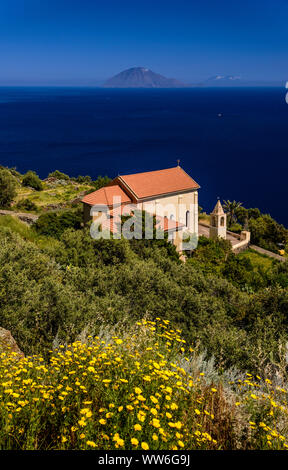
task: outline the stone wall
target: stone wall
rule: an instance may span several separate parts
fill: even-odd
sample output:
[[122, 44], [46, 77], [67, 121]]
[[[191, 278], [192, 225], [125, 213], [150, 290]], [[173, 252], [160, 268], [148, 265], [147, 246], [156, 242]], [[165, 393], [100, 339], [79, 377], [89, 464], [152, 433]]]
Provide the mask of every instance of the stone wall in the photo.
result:
[[232, 250], [234, 253], [238, 253], [246, 249], [250, 245], [250, 241], [251, 235], [249, 231], [241, 231], [240, 235], [234, 234], [237, 235], [237, 239], [239, 236], [239, 243], [237, 243], [232, 246]]

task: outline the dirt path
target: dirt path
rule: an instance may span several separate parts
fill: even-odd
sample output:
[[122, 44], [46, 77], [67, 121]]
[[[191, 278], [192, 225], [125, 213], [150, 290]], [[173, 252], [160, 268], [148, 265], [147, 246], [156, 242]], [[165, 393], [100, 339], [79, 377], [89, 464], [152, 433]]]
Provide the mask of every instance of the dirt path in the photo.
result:
[[258, 252], [258, 253], [262, 254], [283, 262], [287, 261], [287, 258], [286, 258], [282, 256], [254, 245], [250, 245], [249, 248], [253, 250]]
[[38, 215], [29, 213], [24, 213], [6, 210], [0, 210], [0, 216], [3, 215], [8, 215], [13, 216], [18, 218], [22, 221], [25, 222], [30, 225], [31, 224], [35, 223], [39, 217]]

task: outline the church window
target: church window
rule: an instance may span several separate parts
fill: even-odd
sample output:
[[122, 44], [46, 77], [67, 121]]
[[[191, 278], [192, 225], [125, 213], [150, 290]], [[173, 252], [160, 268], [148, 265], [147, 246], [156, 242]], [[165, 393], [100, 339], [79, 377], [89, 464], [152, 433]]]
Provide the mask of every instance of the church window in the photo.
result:
[[190, 227], [190, 211], [187, 211], [186, 214], [186, 227]]

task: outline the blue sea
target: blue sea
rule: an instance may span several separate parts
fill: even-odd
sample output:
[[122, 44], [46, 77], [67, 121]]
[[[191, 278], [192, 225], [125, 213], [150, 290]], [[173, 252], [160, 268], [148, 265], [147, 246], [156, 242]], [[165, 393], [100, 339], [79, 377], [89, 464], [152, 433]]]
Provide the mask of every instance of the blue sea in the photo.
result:
[[264, 212], [269, 213], [280, 222], [288, 226], [287, 198], [288, 194], [288, 106], [285, 101], [286, 90], [281, 88], [204, 88], [169, 90], [124, 90], [93, 88], [31, 88], [1, 87], [0, 92], [0, 164], [17, 168], [21, 173], [33, 168], [43, 179], [51, 171], [58, 169], [72, 176], [89, 175], [94, 178], [101, 174], [113, 177], [117, 175], [173, 167], [180, 158], [181, 166], [200, 184], [199, 203], [207, 211], [212, 211], [217, 198], [241, 201], [245, 207], [258, 207]]

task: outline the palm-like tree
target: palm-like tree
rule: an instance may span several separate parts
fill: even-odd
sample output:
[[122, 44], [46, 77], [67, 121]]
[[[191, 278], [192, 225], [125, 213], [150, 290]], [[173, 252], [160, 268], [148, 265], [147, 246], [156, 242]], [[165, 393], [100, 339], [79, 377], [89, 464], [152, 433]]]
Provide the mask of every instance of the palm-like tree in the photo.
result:
[[228, 200], [224, 200], [223, 208], [228, 215], [229, 215], [229, 220], [228, 225], [229, 227], [232, 223], [237, 221], [237, 219], [235, 215], [235, 211], [240, 207], [242, 206], [242, 203], [234, 200], [232, 201]]

